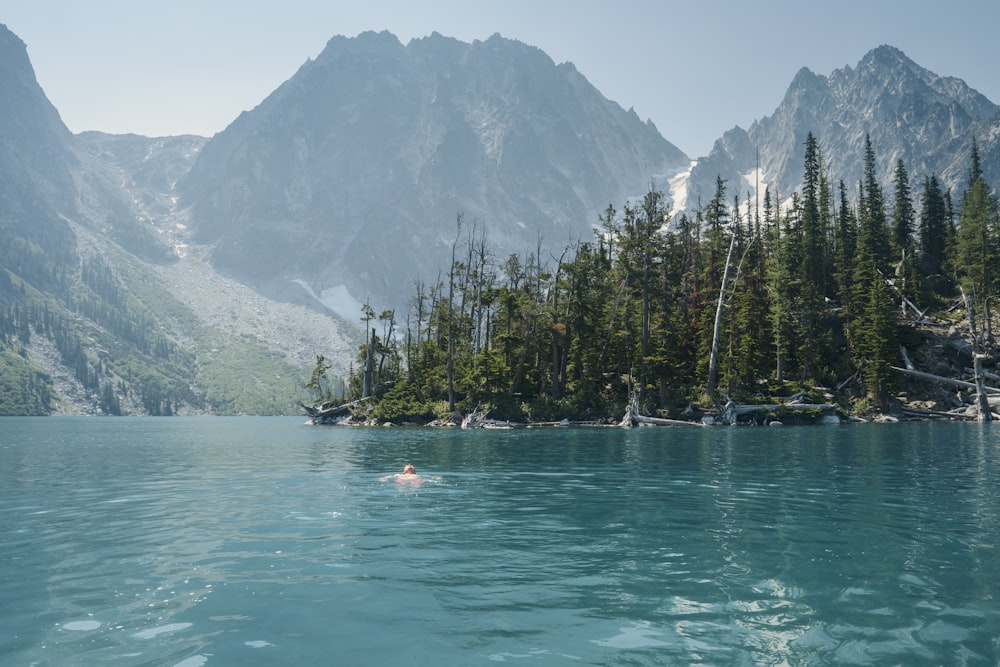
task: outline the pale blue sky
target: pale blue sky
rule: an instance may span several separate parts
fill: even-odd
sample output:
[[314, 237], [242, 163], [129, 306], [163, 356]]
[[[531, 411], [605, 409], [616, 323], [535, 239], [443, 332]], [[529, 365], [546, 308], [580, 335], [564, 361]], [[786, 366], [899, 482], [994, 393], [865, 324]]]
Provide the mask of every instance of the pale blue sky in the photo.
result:
[[833, 3], [804, 0], [685, 0], [681, 1], [621, 0], [390, 1], [281, 0], [173, 0], [169, 3], [140, 0], [5, 0], [0, 6], [0, 20], [26, 43], [39, 82], [72, 132], [93, 130], [154, 136], [189, 133], [209, 136], [224, 129], [241, 111], [253, 108], [309, 58], [317, 56], [332, 35], [353, 36], [365, 30], [390, 30], [404, 43], [435, 31], [467, 42], [497, 33], [542, 48], [556, 63], [570, 61], [607, 97], [653, 121], [663, 135], [694, 158], [706, 154], [722, 132], [772, 113], [798, 69], [804, 66], [823, 76], [844, 65], [854, 66], [870, 50], [883, 43], [898, 47], [919, 64], [939, 74], [960, 77], [998, 104], [1000, 97], [1000, 0], [841, 0]]

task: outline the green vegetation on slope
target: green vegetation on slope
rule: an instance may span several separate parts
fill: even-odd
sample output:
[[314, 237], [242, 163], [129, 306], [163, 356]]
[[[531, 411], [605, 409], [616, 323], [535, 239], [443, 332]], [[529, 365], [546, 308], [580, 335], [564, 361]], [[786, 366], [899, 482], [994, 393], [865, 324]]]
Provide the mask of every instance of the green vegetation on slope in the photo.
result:
[[58, 399], [51, 377], [32, 366], [28, 351], [37, 335], [49, 341], [59, 354], [58, 362], [70, 371], [98, 413], [169, 415], [179, 413], [236, 414], [295, 414], [295, 401], [304, 398], [303, 378], [306, 371], [290, 364], [255, 340], [227, 335], [201, 323], [197, 316], [165, 290], [145, 266], [122, 251], [111, 255], [82, 256], [76, 271], [49, 264], [33, 269], [43, 283], [62, 285], [56, 292], [42, 293], [8, 269], [0, 268], [0, 406], [2, 414], [51, 414]]
[[889, 197], [875, 178], [875, 152], [869, 140], [865, 145], [865, 176], [854, 191], [841, 181], [837, 187], [812, 134], [806, 139], [803, 184], [787, 203], [768, 190], [759, 201], [734, 193], [720, 177], [713, 197], [701, 208], [672, 217], [662, 193], [652, 189], [640, 202], [626, 202], [620, 214], [610, 205], [593, 240], [578, 242], [557, 253], [544, 249], [499, 261], [493, 254], [482, 229], [459, 218], [452, 262], [439, 285], [417, 285], [402, 337], [397, 335], [397, 314], [367, 308], [366, 331], [379, 330], [361, 349], [347, 396], [352, 400], [370, 392], [373, 419], [401, 421], [488, 407], [495, 418], [543, 420], [619, 417], [634, 394], [643, 414], [678, 418], [690, 406], [707, 408], [733, 402], [765, 402], [816, 388], [848, 409], [885, 411], [891, 407], [900, 386], [900, 342], [906, 340], [915, 304], [924, 313], [955, 303], [962, 287], [972, 301], [974, 331], [985, 332], [984, 342], [991, 341], [990, 299], [1000, 293], [1000, 205], [984, 182], [974, 147], [968, 188], [954, 211], [950, 192], [942, 192], [933, 175], [927, 175], [915, 208], [905, 165], [899, 161]]

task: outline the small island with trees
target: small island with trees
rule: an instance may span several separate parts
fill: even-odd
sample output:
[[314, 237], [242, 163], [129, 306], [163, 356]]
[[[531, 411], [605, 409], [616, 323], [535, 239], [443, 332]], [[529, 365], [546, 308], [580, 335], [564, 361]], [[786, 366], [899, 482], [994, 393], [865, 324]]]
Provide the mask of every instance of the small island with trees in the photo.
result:
[[434, 283], [416, 282], [405, 318], [365, 305], [363, 321], [367, 335], [341, 396], [332, 395], [326, 360], [320, 355], [307, 385], [317, 402], [304, 408], [314, 423], [431, 424], [510, 428], [523, 425], [773, 423], [912, 418], [989, 420], [1000, 391], [987, 386], [996, 351], [990, 311], [1000, 292], [1000, 205], [984, 178], [974, 142], [966, 185], [956, 198], [932, 173], [924, 176], [915, 195], [903, 160], [897, 162], [889, 195], [876, 179], [874, 148], [866, 136], [863, 177], [856, 185], [831, 180], [817, 141], [810, 133], [805, 142], [803, 183], [789, 195], [765, 189], [761, 198], [727, 190], [727, 182], [717, 177], [715, 195], [704, 205], [673, 217], [662, 193], [652, 187], [640, 202], [607, 207], [592, 238], [549, 252], [540, 240], [532, 252], [500, 259], [493, 254], [485, 228], [458, 215], [450, 265]]

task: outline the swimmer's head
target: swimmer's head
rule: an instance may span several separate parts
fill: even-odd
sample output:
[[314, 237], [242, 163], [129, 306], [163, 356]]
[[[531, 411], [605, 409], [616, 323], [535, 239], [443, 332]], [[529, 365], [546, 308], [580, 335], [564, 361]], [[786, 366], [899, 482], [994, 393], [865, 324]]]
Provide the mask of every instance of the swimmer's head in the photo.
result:
[[407, 464], [404, 468], [403, 470], [403, 474], [416, 474], [415, 468], [412, 464]]

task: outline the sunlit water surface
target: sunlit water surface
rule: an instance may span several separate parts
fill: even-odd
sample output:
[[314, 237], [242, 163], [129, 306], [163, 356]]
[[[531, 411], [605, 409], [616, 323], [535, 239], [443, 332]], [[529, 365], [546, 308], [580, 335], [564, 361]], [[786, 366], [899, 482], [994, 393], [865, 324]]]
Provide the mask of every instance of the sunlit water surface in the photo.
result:
[[[9, 418], [0, 420], [0, 663], [7, 665], [468, 665], [498, 662], [531, 665], [998, 665], [1000, 654], [1000, 430], [996, 425], [909, 424], [795, 428], [465, 431], [307, 427], [299, 419], [221, 418], [186, 419]], [[419, 485], [379, 481], [411, 460], [429, 480]]]

